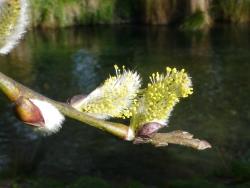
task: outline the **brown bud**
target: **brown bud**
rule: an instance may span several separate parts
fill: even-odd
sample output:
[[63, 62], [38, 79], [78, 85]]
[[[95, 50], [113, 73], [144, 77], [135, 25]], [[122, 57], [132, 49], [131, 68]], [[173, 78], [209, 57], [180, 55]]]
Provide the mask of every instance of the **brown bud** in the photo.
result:
[[74, 96], [66, 101], [68, 102], [67, 103], [72, 106], [75, 107], [73, 106], [78, 106], [76, 105], [80, 102], [85, 98], [86, 98], [87, 95], [76, 95]]
[[16, 113], [18, 118], [25, 123], [30, 124], [28, 125], [39, 126], [44, 126], [44, 119], [40, 110], [36, 105], [34, 105], [32, 101], [27, 98], [23, 97], [19, 97], [15, 102], [15, 111]]
[[161, 124], [156, 122], [150, 122], [145, 124], [139, 129], [139, 131], [137, 133], [137, 137], [141, 137], [143, 138], [147, 137], [146, 138], [151, 136], [154, 133], [158, 132], [159, 129], [165, 126]]

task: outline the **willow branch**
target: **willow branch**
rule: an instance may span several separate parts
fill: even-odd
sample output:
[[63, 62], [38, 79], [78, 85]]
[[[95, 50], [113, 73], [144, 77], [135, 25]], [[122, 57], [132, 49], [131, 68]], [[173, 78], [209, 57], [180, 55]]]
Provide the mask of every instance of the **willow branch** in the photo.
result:
[[65, 103], [58, 102], [48, 98], [28, 88], [19, 83], [0, 72], [0, 88], [3, 92], [11, 101], [15, 101], [19, 96], [24, 96], [30, 98], [34, 98], [43, 100], [48, 102], [52, 104], [56, 107], [58, 108], [58, 110], [66, 116], [79, 121], [107, 132], [112, 134], [120, 138], [125, 139], [126, 139], [128, 131], [128, 126], [125, 125], [120, 123], [116, 123], [100, 120], [92, 117], [88, 115], [87, 114], [76, 110], [69, 105]]
[[167, 133], [157, 133], [153, 134], [150, 138], [136, 138], [134, 141], [135, 144], [140, 144], [149, 143], [157, 147], [167, 146], [169, 144], [174, 144], [181, 145], [194, 148], [195, 149], [200, 150], [204, 150], [212, 147], [208, 142], [204, 140], [194, 139], [192, 134], [189, 133], [184, 131], [176, 130], [178, 131], [175, 131]]
[[[0, 72], [0, 90], [12, 101], [18, 100], [18, 97], [23, 96], [30, 98], [34, 98], [46, 101], [52, 104], [62, 113], [66, 116], [102, 130], [118, 137], [126, 140], [128, 136], [129, 126], [119, 123], [110, 122], [97, 119], [88, 115], [85, 113], [76, 110], [69, 105], [65, 103], [58, 102], [48, 98], [28, 88], [12, 79]], [[203, 150], [212, 147], [209, 143], [203, 140], [194, 139], [192, 134], [182, 131], [175, 131], [167, 133], [156, 133], [146, 139], [137, 137], [134, 140], [134, 144], [142, 144], [149, 143], [157, 147], [162, 146], [166, 146], [169, 144], [176, 144], [194, 148], [198, 150]]]

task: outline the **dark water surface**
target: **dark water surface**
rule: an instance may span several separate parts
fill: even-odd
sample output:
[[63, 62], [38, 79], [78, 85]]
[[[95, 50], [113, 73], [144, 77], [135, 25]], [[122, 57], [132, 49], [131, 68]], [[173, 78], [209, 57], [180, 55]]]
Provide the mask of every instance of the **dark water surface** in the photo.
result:
[[250, 28], [218, 27], [206, 34], [192, 33], [184, 33], [162, 27], [104, 27], [69, 29], [57, 31], [41, 31], [29, 32], [22, 43], [9, 55], [5, 57], [0, 57], [0, 71], [16, 79], [26, 85], [52, 98], [62, 101], [66, 101], [68, 97], [81, 93], [88, 93], [100, 84], [113, 70], [113, 64], [124, 65], [138, 71], [146, 82], [150, 73], [154, 71], [164, 71], [166, 66], [185, 68], [192, 78], [194, 87], [194, 94], [177, 105], [170, 120], [168, 131], [176, 129], [182, 129], [194, 133], [196, 137], [206, 139], [213, 145], [212, 149], [200, 152], [187, 148], [173, 145], [162, 148], [157, 148], [147, 145], [136, 146], [119, 140], [105, 133], [75, 121], [68, 119], [63, 128], [58, 134], [44, 138], [31, 131], [28, 127], [21, 123], [13, 116], [10, 105], [2, 94], [0, 97], [0, 171], [13, 176], [27, 175], [53, 178], [68, 182], [82, 176], [96, 176], [118, 184], [133, 180], [140, 182], [147, 186], [164, 187], [170, 184], [174, 185], [205, 184], [221, 184], [233, 186], [239, 185], [244, 186], [250, 185], [250, 108], [249, 104], [250, 82]]

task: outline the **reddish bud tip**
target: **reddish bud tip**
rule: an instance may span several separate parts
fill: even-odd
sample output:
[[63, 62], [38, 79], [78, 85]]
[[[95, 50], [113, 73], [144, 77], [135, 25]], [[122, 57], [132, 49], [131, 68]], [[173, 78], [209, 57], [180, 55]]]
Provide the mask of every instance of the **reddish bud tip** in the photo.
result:
[[44, 119], [40, 110], [36, 105], [34, 105], [32, 101], [24, 97], [19, 97], [15, 102], [15, 111], [19, 119], [27, 124], [35, 126], [43, 126], [44, 124]]
[[147, 123], [142, 126], [137, 133], [137, 137], [143, 137], [141, 138], [149, 137], [154, 133], [158, 132], [159, 129], [165, 126], [161, 124], [156, 122], [149, 122], [151, 123]]

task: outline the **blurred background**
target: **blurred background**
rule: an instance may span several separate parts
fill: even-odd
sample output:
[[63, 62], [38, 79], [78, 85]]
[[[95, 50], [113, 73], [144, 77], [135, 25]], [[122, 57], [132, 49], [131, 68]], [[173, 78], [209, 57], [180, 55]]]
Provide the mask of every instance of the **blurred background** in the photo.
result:
[[48, 188], [115, 187], [129, 188], [156, 187], [212, 187], [219, 188], [230, 187], [245, 188], [250, 187], [250, 110], [249, 102], [250, 84], [250, 0], [98, 0], [31, 0], [31, 28], [20, 44], [8, 56], [0, 56], [0, 71], [41, 93], [56, 100], [63, 101], [76, 94], [89, 93], [105, 80], [109, 75], [114, 73], [113, 64], [123, 65], [140, 73], [145, 83], [149, 81], [148, 76], [153, 72], [163, 72], [166, 66], [186, 69], [192, 78], [194, 87], [194, 95], [180, 102], [175, 108], [170, 119], [169, 126], [162, 131], [181, 129], [191, 132], [197, 137], [208, 140], [214, 148], [202, 152], [184, 147], [172, 145], [162, 148], [155, 148], [149, 145], [134, 145], [120, 140], [87, 125], [68, 119], [59, 133], [48, 137], [41, 136], [16, 119], [12, 111], [12, 106], [2, 94], [0, 94], [0, 188]]

